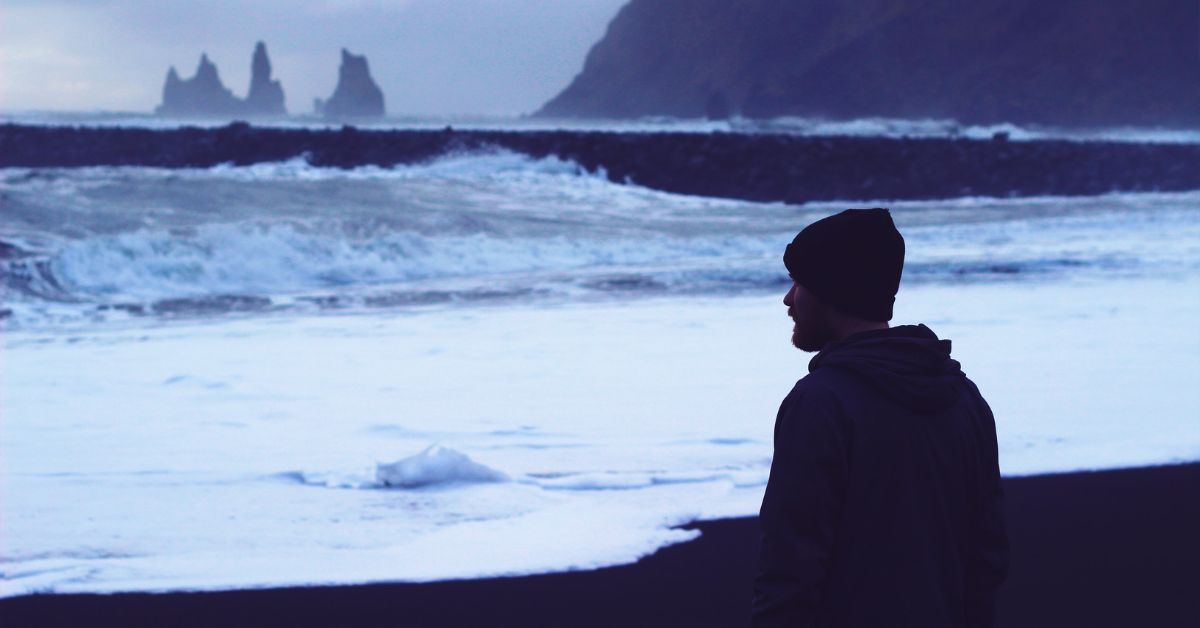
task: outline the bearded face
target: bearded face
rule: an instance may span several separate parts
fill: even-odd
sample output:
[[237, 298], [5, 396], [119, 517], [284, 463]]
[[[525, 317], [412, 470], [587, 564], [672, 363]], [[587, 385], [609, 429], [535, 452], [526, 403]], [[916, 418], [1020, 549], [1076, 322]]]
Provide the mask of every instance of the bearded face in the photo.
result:
[[783, 301], [788, 307], [788, 315], [793, 320], [792, 345], [805, 352], [819, 352], [826, 344], [835, 339], [836, 333], [832, 321], [832, 310], [801, 285], [794, 283]]

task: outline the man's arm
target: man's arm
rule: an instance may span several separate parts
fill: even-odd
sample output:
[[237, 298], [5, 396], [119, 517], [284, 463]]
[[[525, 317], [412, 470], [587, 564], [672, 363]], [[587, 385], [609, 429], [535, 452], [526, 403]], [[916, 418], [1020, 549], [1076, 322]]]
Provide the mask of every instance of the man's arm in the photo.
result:
[[828, 391], [798, 385], [782, 404], [776, 419], [773, 457], [770, 475], [760, 512], [761, 548], [758, 574], [755, 579], [751, 624], [756, 628], [775, 626], [795, 627], [812, 625], [823, 596], [842, 506], [847, 470], [846, 444], [838, 427], [834, 399]]
[[994, 416], [987, 404], [980, 395], [979, 400], [983, 418], [980, 438], [982, 445], [982, 476], [979, 480], [978, 501], [972, 528], [972, 545], [969, 551], [967, 566], [966, 599], [968, 626], [988, 628], [994, 625], [996, 591], [1008, 575], [1008, 545], [1004, 514], [1003, 493], [998, 465], [998, 450]]

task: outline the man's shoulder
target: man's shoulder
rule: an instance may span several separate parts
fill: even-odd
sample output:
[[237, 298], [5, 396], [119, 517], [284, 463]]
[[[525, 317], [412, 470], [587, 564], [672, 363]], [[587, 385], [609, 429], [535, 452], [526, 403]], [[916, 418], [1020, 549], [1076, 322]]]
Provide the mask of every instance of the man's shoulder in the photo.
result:
[[837, 404], [838, 395], [837, 391], [840, 387], [838, 374], [828, 373], [829, 369], [819, 369], [799, 379], [785, 398], [781, 410], [785, 413], [789, 410], [805, 409], [830, 408]]
[[797, 381], [780, 406], [775, 425], [775, 440], [777, 448], [782, 443], [789, 443], [793, 446], [800, 445], [807, 449], [818, 447], [818, 443], [837, 443], [845, 440], [839, 435], [844, 431], [846, 418], [844, 408], [835, 389], [835, 383], [826, 375], [818, 371], [809, 374]]
[[844, 391], [850, 381], [854, 383], [854, 379], [841, 369], [835, 368], [819, 368], [809, 373], [797, 381], [788, 396], [802, 396], [814, 399], [834, 400]]

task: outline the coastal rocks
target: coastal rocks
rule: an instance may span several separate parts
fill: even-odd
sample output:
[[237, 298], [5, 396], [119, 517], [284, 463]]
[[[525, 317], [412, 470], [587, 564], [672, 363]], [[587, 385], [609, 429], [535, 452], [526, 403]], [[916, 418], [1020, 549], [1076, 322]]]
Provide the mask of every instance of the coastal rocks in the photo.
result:
[[264, 42], [259, 41], [256, 45], [252, 60], [250, 84], [245, 102], [246, 112], [252, 115], [285, 115], [284, 92], [280, 82], [271, 78], [271, 65]]
[[977, 196], [1094, 195], [1114, 192], [1179, 191], [1200, 189], [1200, 145], [1046, 140], [1015, 142], [989, 139], [833, 137], [678, 133], [623, 133], [564, 131], [518, 131], [365, 130], [346, 125], [337, 130], [258, 128], [243, 123], [212, 129], [189, 127], [166, 130], [94, 127], [48, 127], [0, 124], [0, 167], [65, 167], [119, 165], [189, 168], [285, 161], [302, 156], [314, 166], [350, 167], [372, 165], [387, 167], [425, 162], [444, 154], [505, 149], [538, 159], [550, 156], [573, 161], [590, 173], [604, 173], [611, 182], [625, 182], [672, 193], [798, 204], [813, 201], [845, 199], [928, 199]]
[[1159, 126], [1190, 128], [1200, 125], [1200, 56], [1196, 52], [1196, 25], [1200, 20], [1200, 4], [1192, 0], [1120, 0], [1052, 2], [1041, 0], [864, 0], [631, 0], [619, 11], [571, 84], [537, 112], [542, 117], [624, 118], [659, 116], [722, 118], [727, 112], [748, 117], [798, 116], [843, 119], [870, 118], [951, 118], [967, 124], [1024, 123], [1070, 126]]
[[236, 115], [242, 112], [242, 102], [222, 83], [216, 67], [203, 52], [195, 74], [191, 79], [181, 79], [173, 66], [169, 69], [163, 89], [163, 103], [155, 110], [158, 115], [185, 116], [223, 116]]
[[[260, 41], [256, 45], [252, 56], [250, 85], [245, 99], [238, 98], [222, 83], [216, 66], [203, 53], [195, 75], [189, 79], [181, 79], [174, 66], [169, 69], [163, 90], [163, 102], [155, 109], [158, 115], [180, 117], [266, 117], [286, 115], [284, 90], [280, 82], [272, 78], [272, 66], [264, 43]], [[329, 119], [358, 119], [384, 116], [385, 112], [384, 94], [371, 75], [365, 55], [354, 55], [343, 47], [337, 85], [332, 96], [326, 100], [314, 99], [314, 112]]]
[[173, 66], [169, 69], [163, 90], [163, 102], [156, 109], [157, 115], [185, 117], [273, 116], [286, 114], [283, 89], [280, 82], [271, 78], [271, 65], [264, 43], [259, 41], [253, 53], [251, 80], [247, 99], [237, 98], [221, 81], [217, 68], [203, 52], [195, 75], [189, 79], [181, 79]]
[[341, 51], [341, 61], [337, 86], [331, 97], [325, 101], [317, 100], [314, 104], [317, 113], [331, 119], [374, 117], [383, 116], [385, 112], [384, 99], [382, 91], [371, 76], [365, 55], [354, 55], [344, 48]]

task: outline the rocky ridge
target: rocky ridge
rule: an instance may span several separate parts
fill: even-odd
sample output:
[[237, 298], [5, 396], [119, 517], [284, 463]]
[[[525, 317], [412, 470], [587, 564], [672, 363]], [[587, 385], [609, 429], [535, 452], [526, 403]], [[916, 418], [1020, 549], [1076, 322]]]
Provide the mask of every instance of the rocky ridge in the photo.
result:
[[314, 104], [315, 113], [332, 119], [376, 117], [385, 115], [384, 95], [370, 74], [368, 62], [365, 55], [354, 55], [344, 48], [341, 51], [341, 63], [339, 69], [338, 82], [333, 94], [324, 101], [318, 99]]
[[224, 164], [241, 165], [304, 158], [313, 165], [345, 168], [365, 165], [390, 166], [420, 163], [445, 155], [476, 151], [510, 150], [536, 158], [552, 156], [579, 164], [582, 169], [617, 183], [630, 183], [673, 193], [787, 203], [855, 199], [926, 199], [971, 196], [1092, 195], [1117, 192], [1200, 190], [1200, 144], [1147, 144], [1050, 140], [1017, 141], [944, 138], [819, 137], [714, 133], [624, 133], [564, 131], [474, 131], [362, 130], [348, 125], [339, 130], [262, 128], [236, 123], [220, 128], [139, 129], [0, 125], [0, 167], [150, 166], [168, 168], [202, 168]]
[[173, 65], [169, 70], [164, 84], [162, 102], [156, 109], [157, 114], [166, 116], [187, 117], [272, 116], [285, 115], [284, 92], [280, 82], [271, 78], [271, 66], [264, 42], [259, 41], [256, 45], [252, 58], [250, 87], [246, 99], [237, 98], [221, 81], [217, 67], [203, 52], [195, 76], [182, 80]]

